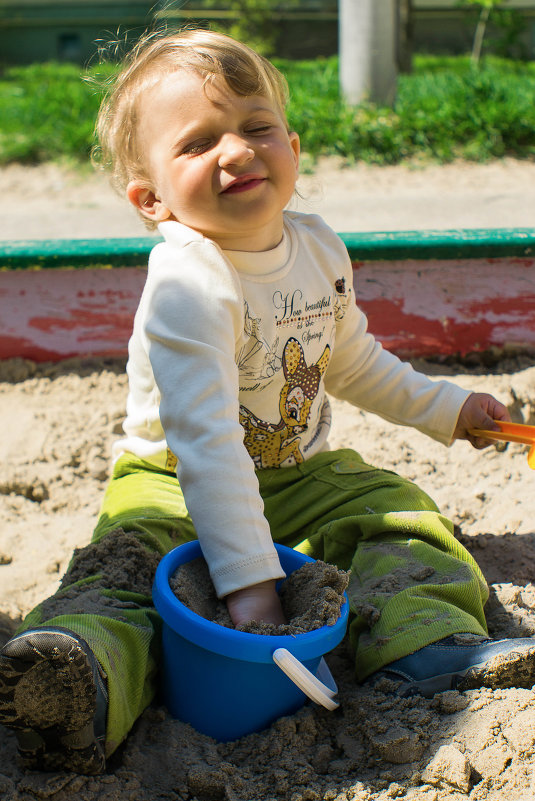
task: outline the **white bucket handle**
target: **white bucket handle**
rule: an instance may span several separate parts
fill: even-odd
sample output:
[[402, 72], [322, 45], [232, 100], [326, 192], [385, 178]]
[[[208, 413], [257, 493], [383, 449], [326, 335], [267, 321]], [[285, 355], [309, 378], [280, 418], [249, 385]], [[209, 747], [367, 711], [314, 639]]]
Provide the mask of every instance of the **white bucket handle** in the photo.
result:
[[284, 648], [279, 648], [274, 651], [272, 656], [275, 663], [296, 685], [304, 693], [313, 701], [331, 711], [339, 707], [339, 703], [333, 699], [339, 690], [323, 657], [318, 666], [316, 676], [304, 666], [291, 652]]

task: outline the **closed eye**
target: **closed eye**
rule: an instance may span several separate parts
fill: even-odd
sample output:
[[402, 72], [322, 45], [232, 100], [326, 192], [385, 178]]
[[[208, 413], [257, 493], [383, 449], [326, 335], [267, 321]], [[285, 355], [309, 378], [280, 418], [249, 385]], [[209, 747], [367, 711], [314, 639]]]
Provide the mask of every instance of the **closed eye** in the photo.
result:
[[271, 132], [273, 125], [266, 123], [250, 125], [244, 132], [246, 135], [253, 136], [259, 136], [267, 134]]
[[187, 144], [180, 149], [180, 154], [189, 155], [198, 155], [203, 153], [207, 151], [211, 146], [211, 140], [199, 140]]

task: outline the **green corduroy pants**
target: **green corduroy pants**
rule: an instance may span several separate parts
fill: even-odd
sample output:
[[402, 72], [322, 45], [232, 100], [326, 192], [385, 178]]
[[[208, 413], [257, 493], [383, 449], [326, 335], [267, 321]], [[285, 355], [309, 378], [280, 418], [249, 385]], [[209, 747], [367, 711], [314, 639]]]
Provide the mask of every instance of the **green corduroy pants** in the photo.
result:
[[[351, 571], [348, 590], [351, 612], [348, 637], [355, 656], [356, 679], [361, 681], [388, 663], [453, 633], [487, 634], [483, 607], [489, 592], [482, 573], [470, 554], [453, 536], [453, 524], [440, 514], [434, 502], [418, 486], [394, 473], [368, 466], [355, 451], [345, 449], [321, 454], [290, 468], [257, 470], [260, 490], [274, 541]], [[157, 562], [166, 551], [196, 536], [175, 473], [157, 469], [136, 457], [124, 455], [115, 465], [91, 544], [76, 551], [57, 593], [28, 614], [20, 629], [47, 624], [66, 627], [86, 639], [107, 673], [109, 697], [106, 751], [110, 756], [157, 693], [161, 621], [152, 603], [151, 588]]]

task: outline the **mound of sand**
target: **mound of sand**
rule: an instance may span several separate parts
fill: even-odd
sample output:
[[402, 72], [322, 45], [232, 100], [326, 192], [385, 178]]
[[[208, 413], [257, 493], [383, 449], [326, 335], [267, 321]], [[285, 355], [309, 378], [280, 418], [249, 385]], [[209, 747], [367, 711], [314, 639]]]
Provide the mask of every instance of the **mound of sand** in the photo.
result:
[[[318, 560], [304, 564], [290, 574], [282, 584], [279, 593], [286, 622], [279, 625], [252, 620], [235, 628], [242, 632], [264, 635], [292, 636], [316, 630], [323, 626], [333, 626], [339, 618], [349, 579], [349, 573], [339, 570], [333, 565]], [[202, 557], [181, 565], [168, 582], [178, 600], [192, 611], [206, 619], [229, 628], [235, 629], [225, 603], [218, 599], [205, 561]]]
[[[15, 737], [0, 727], [0, 800], [50, 799], [54, 801], [149, 801], [157, 799], [213, 801], [389, 801], [395, 797], [415, 801], [504, 801], [534, 801], [535, 692], [528, 690], [481, 690], [443, 693], [432, 700], [417, 698], [403, 700], [356, 685], [345, 642], [327, 657], [339, 688], [340, 708], [334, 713], [309, 704], [294, 716], [281, 719], [264, 732], [222, 745], [170, 717], [163, 706], [153, 705], [142, 716], [128, 740], [110, 762], [106, 776], [92, 778], [63, 774], [25, 774], [17, 767]], [[20, 361], [0, 362], [0, 412], [4, 429], [0, 445], [0, 641], [6, 640], [20, 616], [57, 588], [73, 549], [88, 542], [108, 475], [110, 444], [120, 430], [126, 394], [123, 362], [78, 362], [39, 366]], [[411, 430], [397, 427], [335, 401], [332, 445], [356, 447], [367, 461], [415, 479], [456, 523], [459, 537], [479, 561], [492, 589], [486, 613], [493, 636], [535, 636], [535, 510], [534, 473], [528, 469], [525, 446], [509, 445], [506, 450], [475, 451], [465, 442], [448, 449]], [[417, 365], [432, 375], [446, 375], [464, 386], [492, 392], [508, 405], [516, 419], [535, 423], [535, 362], [525, 359], [499, 363], [492, 372], [480, 367]]]

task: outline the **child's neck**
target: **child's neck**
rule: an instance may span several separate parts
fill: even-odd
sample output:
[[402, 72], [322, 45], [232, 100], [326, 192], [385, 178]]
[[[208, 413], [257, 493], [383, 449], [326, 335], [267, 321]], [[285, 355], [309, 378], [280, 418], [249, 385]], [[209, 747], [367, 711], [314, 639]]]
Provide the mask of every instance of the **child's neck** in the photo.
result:
[[239, 233], [235, 234], [230, 230], [227, 235], [218, 233], [214, 235], [207, 231], [202, 233], [208, 238], [212, 239], [224, 250], [248, 252], [262, 252], [271, 250], [277, 247], [282, 240], [284, 228], [283, 217], [281, 212], [280, 220], [274, 221], [272, 225], [262, 227], [261, 229], [250, 231], [246, 233]]

